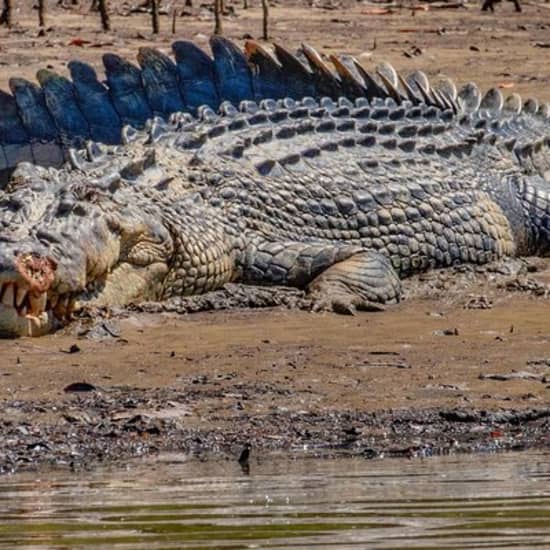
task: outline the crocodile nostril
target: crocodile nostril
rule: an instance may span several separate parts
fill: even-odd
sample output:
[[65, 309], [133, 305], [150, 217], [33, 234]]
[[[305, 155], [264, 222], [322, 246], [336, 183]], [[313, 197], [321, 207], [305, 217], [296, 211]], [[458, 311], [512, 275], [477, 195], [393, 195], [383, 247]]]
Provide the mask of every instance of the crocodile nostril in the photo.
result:
[[47, 230], [43, 229], [37, 229], [36, 234], [37, 238], [41, 241], [46, 241], [46, 243], [58, 243], [60, 242], [59, 237], [55, 234]]

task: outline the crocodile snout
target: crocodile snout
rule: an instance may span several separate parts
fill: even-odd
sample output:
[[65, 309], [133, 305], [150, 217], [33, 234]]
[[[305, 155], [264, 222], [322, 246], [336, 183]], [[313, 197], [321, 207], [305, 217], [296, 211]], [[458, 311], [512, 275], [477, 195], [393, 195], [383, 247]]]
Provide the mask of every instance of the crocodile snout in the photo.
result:
[[33, 253], [21, 253], [17, 251], [7, 251], [0, 259], [0, 331], [1, 335], [21, 336], [42, 334], [49, 331], [51, 324], [51, 316], [48, 312], [51, 308], [48, 298], [48, 292], [54, 281], [57, 264], [52, 258]]

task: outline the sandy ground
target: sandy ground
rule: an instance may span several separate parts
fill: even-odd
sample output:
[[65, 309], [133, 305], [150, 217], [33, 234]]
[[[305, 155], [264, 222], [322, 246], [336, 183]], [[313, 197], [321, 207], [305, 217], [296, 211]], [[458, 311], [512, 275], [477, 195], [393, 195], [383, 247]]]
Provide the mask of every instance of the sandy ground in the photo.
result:
[[[433, 9], [427, 3], [403, 2], [401, 9], [346, 0], [336, 3], [342, 7], [333, 10], [307, 7], [303, 4], [285, 1], [277, 2], [271, 9], [271, 40], [293, 48], [305, 41], [326, 53], [347, 53], [355, 55], [369, 68], [382, 61], [389, 61], [399, 70], [423, 69], [429, 76], [446, 75], [461, 83], [473, 80], [483, 88], [500, 85], [504, 89], [550, 101], [550, 2], [523, 2], [524, 13], [516, 14], [510, 2], [498, 3], [495, 14], [481, 12], [476, 2], [457, 9]], [[187, 11], [192, 15], [176, 18], [176, 35], [171, 34], [171, 18], [167, 15], [161, 17], [161, 32], [157, 37], [151, 34], [149, 17], [143, 13], [126, 17], [112, 15], [113, 33], [100, 32], [98, 15], [84, 10], [60, 10], [52, 7], [46, 18], [45, 36], [38, 36], [36, 12], [28, 9], [32, 2], [23, 0], [15, 3], [21, 7], [15, 14], [16, 27], [10, 33], [0, 28], [0, 87], [6, 89], [9, 76], [22, 76], [33, 79], [37, 70], [47, 66], [67, 75], [66, 65], [69, 60], [77, 58], [90, 62], [99, 68], [101, 55], [110, 50], [135, 60], [139, 46], [153, 44], [168, 53], [174, 39], [189, 39], [206, 48], [213, 25], [212, 15], [207, 9], [197, 7]], [[236, 6], [235, 15], [224, 18], [224, 35], [238, 41], [248, 37], [258, 38], [261, 33], [261, 11], [256, 0], [251, 0], [252, 9], [244, 10]], [[111, 2], [123, 14], [128, 2]], [[72, 45], [80, 40], [85, 42], [83, 46]], [[389, 11], [378, 16], [377, 11]]]
[[[13, 399], [59, 399], [65, 386], [72, 382], [85, 381], [99, 387], [122, 386], [155, 388], [170, 385], [185, 391], [196, 384], [207, 385], [232, 393], [225, 401], [228, 407], [239, 402], [238, 386], [266, 385], [271, 388], [266, 396], [245, 406], [250, 413], [259, 414], [278, 409], [321, 411], [330, 408], [374, 410], [415, 406], [421, 408], [450, 406], [495, 409], [502, 407], [528, 408], [537, 405], [550, 405], [550, 333], [549, 298], [521, 295], [501, 296], [491, 309], [470, 309], [434, 300], [409, 300], [382, 313], [362, 313], [352, 317], [283, 309], [196, 313], [189, 315], [157, 314], [132, 314], [116, 323], [116, 336], [98, 340], [60, 333], [46, 338], [0, 342], [3, 397]], [[208, 412], [216, 403], [198, 402], [195, 407], [199, 417]], [[495, 374], [512, 376], [510, 380], [480, 379]], [[80, 351], [69, 352], [75, 344]]]
[[[519, 276], [502, 271], [469, 269], [434, 273], [407, 282], [407, 300], [380, 313], [365, 313], [352, 317], [284, 309], [241, 309], [190, 314], [130, 312], [99, 318], [92, 331], [81, 318], [66, 330], [41, 339], [0, 340], [0, 472], [46, 463], [86, 463], [163, 450], [191, 449], [197, 452], [233, 452], [248, 445], [258, 449], [310, 445], [348, 448], [374, 456], [426, 453], [425, 449], [491, 450], [550, 444], [550, 262], [531, 260]], [[509, 2], [498, 5], [496, 15], [481, 13], [476, 5], [455, 9], [391, 8], [390, 14], [376, 15], [379, 6], [351, 2], [342, 10], [315, 9], [278, 3], [271, 9], [273, 39], [292, 46], [305, 41], [327, 52], [354, 53], [369, 67], [385, 59], [401, 70], [424, 69], [430, 76], [446, 74], [460, 83], [475, 80], [484, 88], [493, 86], [550, 101], [550, 49], [550, 4], [524, 3], [524, 12], [518, 16]], [[46, 36], [38, 36], [33, 12], [23, 9], [12, 32], [0, 29], [0, 87], [6, 88], [10, 75], [32, 77], [38, 68], [48, 66], [66, 74], [66, 61], [78, 57], [99, 66], [101, 54], [112, 50], [134, 59], [137, 48], [152, 42], [167, 52], [172, 39], [169, 17], [161, 17], [162, 34], [152, 39], [146, 15], [113, 16], [113, 34], [99, 33], [97, 15], [51, 8]], [[209, 11], [193, 7], [191, 15], [177, 19], [177, 36], [205, 45], [213, 23]], [[240, 41], [246, 34], [257, 36], [261, 27], [258, 6], [224, 20], [226, 35]], [[89, 392], [66, 392], [69, 383], [90, 383]], [[77, 38], [87, 42], [82, 48], [69, 44]]]

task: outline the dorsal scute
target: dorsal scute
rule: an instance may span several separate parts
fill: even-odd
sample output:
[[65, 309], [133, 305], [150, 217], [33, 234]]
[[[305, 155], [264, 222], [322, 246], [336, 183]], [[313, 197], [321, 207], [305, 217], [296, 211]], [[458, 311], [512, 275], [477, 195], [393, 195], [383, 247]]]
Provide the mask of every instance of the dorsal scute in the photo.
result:
[[170, 124], [174, 125], [176, 128], [180, 128], [191, 123], [195, 123], [197, 119], [194, 116], [187, 112], [175, 112], [170, 115], [168, 120]]
[[133, 143], [145, 143], [148, 138], [148, 133], [141, 131], [130, 125], [125, 125], [121, 131], [121, 144], [126, 145]]
[[177, 130], [177, 125], [173, 124], [166, 120], [162, 118], [157, 116], [147, 121], [146, 125], [145, 130], [149, 135], [148, 143], [152, 144], [157, 142], [167, 135]]
[[534, 98], [529, 98], [524, 102], [522, 112], [533, 115], [537, 113], [539, 106], [539, 101]]
[[470, 113], [477, 111], [480, 107], [482, 98], [481, 93], [478, 87], [475, 83], [470, 82], [466, 84], [459, 90], [458, 94], [458, 98], [462, 107], [465, 112]]
[[122, 124], [119, 116], [109, 96], [109, 90], [104, 84], [99, 82], [95, 69], [83, 61], [71, 61], [68, 65], [78, 106], [85, 117], [89, 126], [91, 139], [109, 144], [114, 144], [120, 142], [120, 133]]
[[450, 100], [455, 101], [458, 94], [456, 85], [452, 79], [446, 77], [442, 77], [438, 79], [435, 85], [437, 89], [445, 94]]
[[367, 91], [364, 80], [357, 70], [351, 57], [342, 55], [340, 56], [330, 55], [330, 60], [336, 71], [340, 79], [342, 89], [348, 98], [352, 99], [358, 97], [366, 96]]
[[497, 88], [490, 88], [485, 94], [480, 104], [480, 109], [488, 111], [492, 116], [498, 116], [502, 110], [504, 103], [504, 98], [502, 92]]
[[389, 63], [385, 62], [380, 64], [376, 67], [376, 73], [382, 81], [386, 89], [387, 93], [396, 103], [400, 104], [404, 98], [399, 90], [399, 79], [397, 75], [397, 71]]
[[166, 118], [173, 112], [185, 110], [185, 104], [180, 92], [178, 78], [177, 68], [175, 64], [169, 57], [158, 50], [150, 47], [141, 47], [138, 51], [137, 59], [141, 69], [142, 82], [149, 105], [153, 114]]
[[245, 113], [249, 114], [253, 114], [257, 112], [259, 108], [258, 104], [254, 101], [250, 100], [244, 100], [239, 103], [239, 111]]
[[[197, 116], [198, 120], [210, 122], [217, 120], [218, 116], [214, 111], [209, 105], [203, 105], [198, 108], [197, 112]], [[228, 105], [232, 105], [229, 102]]]
[[409, 87], [414, 97], [409, 99], [414, 103], [416, 103], [415, 98], [420, 98], [420, 102], [430, 106], [434, 106], [443, 110], [452, 106], [439, 91], [433, 88], [426, 74], [422, 71], [416, 70], [408, 76], [405, 82]]
[[252, 77], [247, 59], [244, 54], [237, 45], [223, 37], [215, 35], [211, 37], [210, 44], [214, 57], [214, 65], [216, 80], [216, 85], [220, 98], [224, 101], [228, 101], [237, 106], [241, 100], [254, 100], [254, 94], [252, 84]]
[[107, 53], [103, 55], [103, 60], [110, 98], [123, 124], [129, 124], [137, 128], [142, 128], [147, 119], [151, 118], [153, 113], [149, 104], [143, 84], [141, 70], [136, 66], [120, 56], [113, 53]]
[[88, 122], [81, 111], [78, 104], [74, 87], [72, 83], [68, 78], [64, 77], [49, 69], [42, 69], [37, 72], [37, 79], [42, 88], [45, 104], [52, 117], [57, 128], [60, 139], [63, 145], [80, 147], [84, 144], [85, 140], [90, 138], [90, 128]]
[[518, 115], [522, 110], [522, 99], [520, 95], [516, 93], [513, 93], [506, 98], [504, 102], [503, 110], [508, 113], [512, 115]]
[[460, 106], [457, 99], [458, 97], [458, 93], [457, 88], [455, 82], [451, 79], [447, 77], [440, 77], [433, 86], [433, 89], [437, 91], [444, 102], [450, 109], [456, 113], [460, 112]]
[[96, 161], [100, 161], [105, 158], [105, 151], [103, 147], [100, 143], [90, 140], [86, 142], [85, 148], [87, 155], [87, 157], [90, 162]]
[[[484, 119], [507, 119], [516, 116], [535, 116], [539, 122], [550, 117], [548, 105], [529, 98], [524, 103], [516, 93], [504, 100], [499, 89], [491, 89], [483, 96], [475, 84], [468, 84], [457, 91], [456, 85], [449, 79], [429, 80], [425, 73], [417, 71], [405, 78], [388, 63], [381, 63], [371, 72], [349, 55], [324, 56], [307, 44], [292, 53], [280, 44], [271, 46], [248, 40], [243, 49], [225, 38], [215, 37], [211, 39], [212, 56], [190, 42], [178, 41], [172, 45], [175, 61], [160, 51], [147, 47], [139, 48], [138, 66], [115, 54], [108, 53], [103, 56], [107, 83], [99, 82], [95, 69], [80, 61], [71, 61], [68, 66], [72, 80], [44, 68], [37, 76], [41, 86], [16, 78], [10, 80], [11, 94], [1, 93], [0, 101], [0, 171], [14, 167], [18, 161], [26, 160], [45, 165], [61, 166], [70, 146], [83, 146], [87, 138], [109, 144], [139, 142], [154, 143], [175, 129], [194, 133], [196, 125], [218, 125], [217, 135], [222, 132], [221, 119], [234, 119], [232, 130], [238, 131], [246, 125], [283, 124], [289, 117], [300, 121], [306, 116], [321, 117], [327, 112], [346, 117], [346, 109], [362, 109], [360, 117], [387, 116], [390, 109], [393, 119], [408, 118], [416, 106], [426, 105], [436, 110], [446, 122], [455, 115], [466, 124], [470, 114], [474, 125], [496, 132], [507, 131], [499, 126], [482, 125]], [[188, 139], [185, 143], [196, 144], [196, 139]], [[405, 114], [395, 108], [401, 104]]]

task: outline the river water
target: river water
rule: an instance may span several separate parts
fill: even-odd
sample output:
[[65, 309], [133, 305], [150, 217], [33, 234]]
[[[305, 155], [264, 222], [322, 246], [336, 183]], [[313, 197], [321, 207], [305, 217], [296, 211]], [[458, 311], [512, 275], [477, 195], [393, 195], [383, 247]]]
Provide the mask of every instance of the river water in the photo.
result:
[[176, 454], [131, 463], [125, 468], [110, 468], [76, 473], [57, 471], [0, 477], [0, 549], [100, 549], [119, 550], [284, 548], [288, 549], [453, 548], [550, 548], [550, 452], [532, 452], [416, 459], [371, 460], [345, 457], [325, 459], [304, 456], [294, 459], [282, 454], [250, 459], [250, 473], [243, 472], [236, 460], [198, 462]]

